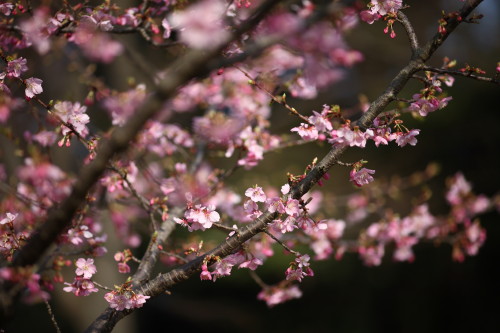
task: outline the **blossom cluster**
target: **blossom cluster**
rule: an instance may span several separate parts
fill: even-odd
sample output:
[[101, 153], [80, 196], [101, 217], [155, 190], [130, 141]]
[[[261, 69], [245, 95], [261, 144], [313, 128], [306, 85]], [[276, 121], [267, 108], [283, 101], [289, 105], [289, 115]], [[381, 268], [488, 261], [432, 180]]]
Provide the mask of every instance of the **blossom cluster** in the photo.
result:
[[[78, 296], [88, 296], [106, 288], [105, 300], [115, 311], [140, 308], [151, 297], [138, 293], [133, 278], [112, 290], [97, 283], [95, 259], [108, 253], [103, 223], [110, 222], [123, 248], [113, 255], [119, 273], [128, 274], [133, 270], [129, 264], [142, 249], [143, 236], [151, 231], [149, 253], [158, 254], [165, 266], [202, 259], [200, 279], [213, 281], [231, 275], [235, 267], [256, 271], [281, 246], [295, 258], [286, 268], [283, 282], [270, 286], [260, 283], [263, 289], [257, 297], [271, 306], [302, 296], [296, 282], [314, 274], [310, 260], [339, 259], [347, 252], [356, 252], [367, 266], [381, 265], [386, 252], [393, 248], [392, 258], [397, 261], [414, 261], [414, 246], [425, 241], [450, 243], [454, 260], [463, 261], [466, 255], [476, 255], [487, 236], [476, 216], [493, 207], [492, 199], [473, 193], [471, 184], [459, 173], [450, 181], [446, 199], [451, 208], [447, 217], [432, 216], [427, 202], [417, 204], [409, 214], [401, 216], [381, 206], [381, 197], [392, 192], [373, 182], [375, 171], [364, 167], [365, 161], [342, 163], [350, 167], [349, 179], [358, 191], [343, 201], [315, 191], [298, 198], [300, 184], [316, 166], [317, 159], [298, 176], [288, 174], [288, 183], [281, 188], [253, 185], [240, 192], [226, 182], [234, 170], [256, 168], [264, 159], [266, 154], [289, 145], [317, 142], [336, 148], [352, 147], [365, 148], [371, 139], [377, 147], [394, 142], [400, 147], [416, 145], [420, 130], [404, 127], [402, 119], [404, 112], [420, 118], [447, 106], [452, 99], [442, 91], [454, 81], [447, 73], [454, 63], [448, 59], [440, 70], [417, 77], [425, 86], [393, 109], [381, 113], [367, 126], [361, 126], [336, 106], [326, 106], [306, 117], [288, 104], [286, 96], [303, 99], [316, 98], [322, 89], [340, 81], [364, 56], [345, 42], [343, 35], [361, 20], [371, 23], [382, 18], [388, 23], [385, 32], [395, 37], [393, 26], [404, 3], [400, 0], [371, 0], [366, 11], [338, 3], [326, 20], [317, 19], [315, 2], [306, 0], [288, 7], [280, 4], [249, 32], [240, 33], [238, 25], [258, 18], [250, 12], [262, 2], [247, 0], [156, 1], [125, 8], [107, 1], [93, 8], [91, 3], [61, 6], [55, 13], [52, 7], [2, 1], [0, 8], [0, 118], [2, 139], [9, 142], [0, 165], [0, 256], [6, 266], [15, 263], [15, 256], [30, 239], [32, 233], [42, 230], [51, 213], [79, 195], [78, 208], [54, 241], [56, 247], [38, 273], [28, 268], [0, 267], [0, 286], [7, 280], [27, 290], [25, 299], [29, 302], [48, 300], [55, 283], [64, 284], [63, 290]], [[267, 214], [272, 212], [276, 218], [258, 230], [266, 229], [239, 246], [235, 253], [220, 257], [201, 253], [202, 247], [216, 248], [207, 229], [225, 230], [222, 238], [237, 240], [241, 228]], [[34, 74], [45, 64], [77, 75], [79, 85], [49, 89], [45, 86], [51, 78]], [[221, 62], [208, 62], [207, 69], [185, 79], [183, 56], [202, 56], [220, 48]], [[276, 135], [270, 121], [282, 116], [270, 104], [279, 104], [303, 121], [289, 131], [298, 135]], [[148, 57], [150, 49], [136, 53], [124, 44], [127, 37], [114, 39], [113, 34], [135, 34], [154, 49], [162, 49], [161, 64]], [[133, 63], [148, 80], [137, 82], [125, 65], [115, 72], [117, 80], [102, 77], [109, 65], [121, 66], [121, 60]], [[189, 240], [167, 242], [157, 237], [176, 225], [189, 229]], [[130, 141], [130, 149], [103, 162], [98, 155], [125, 137]], [[91, 179], [88, 192], [81, 194], [77, 175]], [[73, 282], [64, 282], [63, 271], [75, 263]], [[485, 74], [479, 69], [468, 65], [460, 73]], [[146, 120], [145, 106], [153, 108], [155, 113]], [[325, 173], [317, 183], [321, 186], [330, 176]], [[20, 118], [25, 124], [11, 131]], [[70, 156], [68, 163], [61, 162], [61, 155]], [[346, 206], [342, 220], [338, 208]], [[259, 49], [274, 40], [280, 43]], [[160, 70], [169, 61], [175, 65]], [[252, 178], [239, 177], [243, 184]], [[134, 126], [133, 134], [122, 136]], [[40, 55], [35, 63], [29, 56]], [[359, 108], [366, 113], [368, 104]], [[79, 164], [87, 166], [80, 172]]]
[[209, 206], [195, 205], [197, 206], [187, 209], [183, 219], [179, 218], [174, 218], [174, 221], [179, 224], [187, 227], [189, 231], [202, 230], [202, 231], [211, 228], [213, 224], [219, 221], [220, 217], [219, 213], [215, 211], [215, 207], [211, 205]]
[[264, 257], [259, 258], [253, 256], [249, 253], [245, 253], [243, 250], [234, 254], [232, 254], [222, 259], [217, 260], [211, 267], [212, 270], [210, 272], [207, 265], [208, 264], [204, 262], [201, 268], [200, 279], [203, 280], [211, 280], [215, 282], [218, 278], [230, 275], [233, 267], [237, 266], [240, 268], [247, 268], [253, 271], [257, 269], [257, 267], [263, 265], [263, 261]]
[[123, 293], [121, 293], [114, 291], [105, 294], [104, 298], [108, 302], [110, 307], [118, 311], [122, 311], [126, 309], [141, 308], [143, 305], [150, 297], [145, 295], [140, 294], [130, 291]]
[[[352, 129], [349, 120], [335, 129], [334, 128], [331, 119], [332, 117], [331, 106], [325, 104], [321, 113], [313, 111], [314, 115], [309, 117], [309, 124], [302, 123], [300, 126], [292, 128], [291, 131], [296, 132], [306, 141], [319, 140], [326, 140], [334, 146], [347, 146], [364, 148], [368, 140], [372, 140], [377, 147], [381, 144], [385, 145], [394, 140], [398, 146], [403, 147], [407, 145], [416, 145], [417, 141], [416, 137], [421, 130], [415, 129], [402, 131], [400, 130], [393, 132], [385, 121], [383, 117], [377, 118], [373, 124], [377, 127], [369, 128], [364, 131], [357, 126]], [[451, 97], [439, 102], [439, 108], [445, 107], [447, 102]], [[427, 114], [422, 112], [422, 116]], [[413, 110], [412, 106], [409, 110]]]
[[75, 264], [77, 268], [75, 269], [76, 276], [74, 279], [73, 283], [64, 283], [68, 286], [63, 288], [64, 291], [73, 293], [77, 296], [87, 296], [94, 292], [98, 292], [98, 288], [94, 284], [91, 279], [93, 275], [97, 272], [96, 266], [94, 264], [94, 259], [89, 259], [79, 258]]

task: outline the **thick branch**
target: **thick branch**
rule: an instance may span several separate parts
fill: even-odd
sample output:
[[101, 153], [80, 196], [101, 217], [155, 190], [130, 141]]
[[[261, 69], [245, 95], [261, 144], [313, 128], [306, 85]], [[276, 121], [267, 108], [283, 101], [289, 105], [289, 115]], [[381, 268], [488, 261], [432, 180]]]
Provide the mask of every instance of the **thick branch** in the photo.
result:
[[402, 24], [406, 31], [410, 42], [410, 46], [412, 51], [412, 56], [416, 56], [419, 48], [419, 43], [416, 34], [412, 25], [407, 17], [403, 12], [399, 11], [397, 15], [398, 19]]

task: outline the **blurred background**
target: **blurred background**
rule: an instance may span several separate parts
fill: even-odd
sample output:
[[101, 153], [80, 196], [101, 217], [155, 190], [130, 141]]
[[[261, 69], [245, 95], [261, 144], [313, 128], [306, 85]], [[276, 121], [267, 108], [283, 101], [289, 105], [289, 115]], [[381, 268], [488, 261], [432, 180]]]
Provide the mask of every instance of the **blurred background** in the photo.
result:
[[[146, 332], [169, 331], [175, 328], [187, 331], [201, 330], [210, 332], [500, 332], [500, 230], [498, 212], [483, 215], [481, 221], [487, 232], [487, 240], [476, 257], [467, 257], [464, 263], [452, 262], [450, 245], [418, 244], [415, 249], [416, 260], [412, 264], [394, 262], [387, 254], [381, 267], [365, 267], [356, 254], [346, 254], [341, 261], [329, 260], [312, 263], [315, 277], [304, 279], [301, 286], [303, 297], [270, 309], [256, 297], [260, 289], [243, 269], [214, 282], [200, 281], [196, 276], [171, 290], [171, 294], [152, 299], [143, 308], [119, 323], [114, 332]], [[500, 190], [500, 129], [500, 90], [498, 86], [458, 77], [454, 87], [446, 89], [453, 99], [445, 109], [432, 113], [423, 122], [408, 115], [404, 118], [406, 126], [421, 129], [417, 146], [400, 148], [394, 145], [376, 148], [372, 145], [364, 150], [352, 150], [342, 157], [343, 161], [369, 160], [368, 168], [376, 169], [376, 179], [388, 179], [396, 174], [407, 176], [415, 171], [422, 170], [431, 162], [437, 163], [442, 171], [428, 183], [433, 192], [430, 210], [434, 215], [445, 214], [448, 208], [443, 200], [445, 179], [460, 170], [473, 185], [474, 192], [492, 196]], [[397, 36], [394, 41], [383, 33], [383, 21], [372, 26], [362, 23], [348, 35], [348, 44], [364, 54], [366, 60], [346, 74], [346, 78], [311, 101], [288, 101], [299, 110], [321, 110], [322, 104], [337, 104], [349, 108], [356, 104], [361, 92], [371, 101], [378, 96], [408, 59], [410, 53], [405, 33], [401, 26], [395, 25]], [[482, 68], [491, 76], [500, 58], [500, 2], [493, 0], [485, 0], [477, 11], [485, 15], [480, 24], [463, 24], [429, 62], [439, 68], [445, 55], [457, 60], [460, 68], [468, 64]], [[256, 183], [278, 186], [286, 181], [285, 171], [299, 173], [316, 156], [320, 158], [329, 150], [327, 145], [320, 147], [312, 144], [272, 154], [248, 175], [241, 171], [233, 177], [235, 187], [248, 188]], [[55, 313], [63, 332], [81, 331], [81, 325], [88, 325], [106, 306], [101, 297], [95, 295], [82, 299], [58, 290], [53, 303]], [[462, 3], [457, 0], [437, 1], [406, 1], [410, 7], [405, 12], [413, 24], [421, 42], [428, 40], [436, 31], [441, 9], [458, 8]], [[31, 331], [35, 322], [38, 332], [54, 332], [43, 304], [32, 307], [20, 305], [13, 326], [20, 332]], [[281, 281], [291, 257], [281, 253], [256, 271], [266, 283], [272, 284]], [[356, 190], [348, 182], [347, 168], [336, 167], [330, 172], [332, 179], [320, 190], [338, 195], [351, 193]], [[275, 132], [280, 133], [299, 124], [295, 118], [287, 116], [285, 111], [276, 106], [271, 120]], [[62, 63], [53, 62], [37, 69], [49, 78]], [[408, 98], [421, 87], [411, 82], [399, 97]], [[59, 86], [48, 87], [47, 96], [57, 99], [64, 83]], [[408, 213], [408, 202], [395, 203], [394, 210]], [[113, 278], [114, 267], [98, 267], [99, 271]], [[118, 84], [111, 69], [106, 80]], [[119, 71], [121, 65], [118, 61], [113, 70]]]

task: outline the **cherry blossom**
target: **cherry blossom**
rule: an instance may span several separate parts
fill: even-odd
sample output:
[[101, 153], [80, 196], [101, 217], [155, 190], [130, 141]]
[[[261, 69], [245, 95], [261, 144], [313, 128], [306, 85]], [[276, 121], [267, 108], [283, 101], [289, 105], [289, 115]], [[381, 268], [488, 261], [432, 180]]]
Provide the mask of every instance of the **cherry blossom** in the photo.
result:
[[251, 270], [256, 270], [259, 266], [263, 265], [263, 261], [261, 259], [257, 258], [253, 258], [250, 260], [248, 260], [240, 264], [238, 268], [247, 268]]
[[83, 277], [79, 276], [75, 277], [74, 282], [71, 284], [64, 282], [68, 286], [63, 288], [64, 291], [73, 293], [76, 296], [87, 296], [91, 294], [91, 293], [98, 292], [98, 289], [97, 289], [92, 281]]
[[9, 16], [14, 8], [14, 4], [10, 3], [3, 3], [1, 4], [0, 5], [0, 12], [5, 15], [8, 16]]
[[284, 220], [278, 219], [279, 220], [274, 220], [272, 224], [273, 229], [284, 234], [285, 233], [294, 231], [297, 227], [295, 218], [291, 216], [287, 216]]
[[331, 137], [328, 142], [334, 145], [342, 145], [355, 146], [363, 148], [366, 146], [366, 142], [367, 138], [365, 134], [358, 128], [351, 130], [348, 124], [347, 124], [336, 130], [332, 130], [330, 133]]
[[134, 293], [130, 299], [130, 304], [131, 308], [141, 308], [146, 302], [150, 297], [145, 295]]
[[75, 272], [77, 276], [83, 276], [84, 279], [89, 279], [91, 278], [93, 274], [95, 274], [97, 270], [95, 265], [93, 264], [94, 260], [90, 258], [89, 259], [79, 258], [76, 262], [76, 264], [77, 268]]
[[185, 219], [174, 218], [175, 222], [179, 224], [184, 225], [188, 227], [189, 231], [202, 230], [202, 231], [211, 228], [214, 223], [220, 221], [220, 216], [215, 210], [215, 206], [208, 206], [208, 207], [197, 205], [195, 207], [187, 210], [184, 215]]
[[34, 97], [35, 95], [40, 94], [44, 91], [41, 85], [43, 81], [40, 79], [31, 77], [25, 80], [26, 87], [25, 92], [26, 97], [30, 99]]
[[389, 13], [396, 13], [402, 6], [402, 0], [371, 0], [370, 4], [367, 6], [371, 7], [370, 10], [373, 13], [377, 13], [383, 16], [388, 14]]
[[360, 187], [364, 185], [366, 185], [373, 181], [374, 179], [371, 175], [375, 174], [375, 170], [364, 168], [361, 169], [357, 171], [354, 168], [350, 173], [350, 181], [354, 183], [354, 185]]
[[283, 303], [292, 299], [298, 298], [302, 297], [302, 293], [296, 285], [292, 285], [287, 287], [286, 286], [280, 287], [282, 286], [271, 287], [264, 290], [259, 293], [257, 297], [259, 299], [265, 301], [268, 307], [272, 307], [278, 304]]
[[18, 214], [13, 214], [9, 212], [7, 212], [6, 215], [6, 217], [1, 220], [0, 221], [0, 225], [7, 224], [7, 223], [11, 223], [17, 218]]
[[21, 57], [14, 60], [8, 62], [6, 70], [7, 72], [7, 76], [10, 77], [20, 77], [20, 75], [24, 72], [28, 70], [27, 64], [27, 60], [25, 58]]
[[115, 94], [115, 95], [106, 98], [103, 102], [104, 107], [110, 112], [112, 119], [113, 125], [123, 126], [136, 110], [142, 103], [145, 99], [146, 95], [145, 85], [139, 84], [136, 88], [125, 92]]
[[65, 126], [62, 127], [62, 134], [66, 135], [70, 134], [73, 130], [83, 137], [88, 136], [88, 129], [86, 125], [90, 120], [89, 116], [85, 113], [87, 109], [87, 106], [82, 106], [79, 102], [73, 103], [66, 101], [55, 103], [54, 108], [54, 113], [60, 117], [62, 121], [72, 126], [71, 129]]
[[288, 184], [286, 184], [282, 186], [281, 189], [281, 193], [284, 195], [288, 194], [290, 190], [290, 185]]
[[266, 200], [266, 196], [262, 188], [255, 185], [254, 187], [250, 188], [248, 188], [245, 192], [245, 196], [249, 197], [253, 202], [265, 202]]
[[403, 147], [408, 144], [414, 146], [418, 143], [417, 142], [416, 136], [419, 135], [420, 131], [419, 129], [413, 129], [408, 132], [404, 133], [400, 132], [394, 134], [396, 138], [395, 140], [398, 145], [398, 146]]
[[41, 54], [45, 54], [49, 51], [51, 44], [49, 37], [50, 33], [48, 29], [47, 30], [47, 25], [50, 21], [49, 16], [49, 8], [41, 6], [36, 9], [30, 19], [24, 20], [20, 25], [23, 32], [27, 41], [28, 45], [34, 45], [37, 52]]
[[209, 272], [206, 264], [203, 264], [201, 268], [202, 268], [202, 272], [200, 274], [200, 279], [203, 280], [212, 280], [212, 276], [210, 272]]
[[[190, 46], [195, 48], [206, 49], [214, 48], [221, 44], [228, 36], [228, 32], [223, 28], [222, 20], [225, 14], [226, 6], [221, 0], [204, 0], [194, 5], [190, 6], [184, 11], [175, 12], [168, 20], [173, 28], [180, 29], [180, 38]], [[199, 13], [204, 13], [200, 17]]]
[[293, 128], [292, 127], [291, 132], [297, 132], [301, 137], [303, 139], [307, 141], [313, 141], [318, 139], [318, 131], [315, 126], [312, 126], [307, 124], [301, 123], [302, 124], [298, 127]]
[[429, 113], [437, 110], [446, 107], [449, 101], [452, 100], [452, 97], [445, 97], [440, 99], [435, 97], [427, 98], [423, 98], [421, 94], [415, 94], [412, 98], [416, 101], [412, 103], [408, 109], [411, 111], [417, 111], [421, 116], [425, 117]]
[[287, 214], [291, 216], [296, 217], [301, 213], [300, 203], [298, 200], [289, 198], [286, 203], [285, 208], [286, 215]]
[[112, 26], [110, 20], [104, 17], [98, 18], [99, 21], [96, 20], [97, 16], [84, 16], [74, 35], [69, 39], [79, 46], [87, 57], [93, 60], [106, 63], [113, 61], [116, 57], [122, 53], [123, 47], [120, 43], [110, 38], [110, 37], [99, 30], [111, 30]]
[[104, 299], [108, 302], [110, 307], [118, 311], [122, 311], [126, 309], [128, 309], [132, 307], [132, 305], [129, 299], [124, 295], [118, 294], [114, 292], [110, 292], [105, 294]]

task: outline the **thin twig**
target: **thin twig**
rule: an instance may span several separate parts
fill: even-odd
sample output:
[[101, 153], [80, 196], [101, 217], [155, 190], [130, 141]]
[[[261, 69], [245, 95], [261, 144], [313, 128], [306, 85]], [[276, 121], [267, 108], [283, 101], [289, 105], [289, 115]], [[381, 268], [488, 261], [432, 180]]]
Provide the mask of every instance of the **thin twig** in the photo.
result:
[[61, 333], [61, 331], [57, 322], [55, 318], [54, 314], [50, 305], [48, 301], [46, 300], [44, 300], [48, 313], [53, 324], [55, 328], [57, 333]]
[[263, 281], [260, 277], [256, 272], [252, 270], [248, 270], [250, 276], [262, 289], [266, 289], [270, 286], [265, 283]]
[[110, 288], [100, 284], [98, 282], [92, 281], [93, 284], [104, 290], [111, 291], [112, 291], [114, 290]]
[[262, 231], [265, 233], [279, 244], [289, 252], [297, 256], [301, 254], [300, 253], [296, 251], [293, 250], [277, 238], [273, 235], [266, 229], [266, 230]]
[[465, 72], [464, 72], [453, 70], [444, 69], [436, 68], [428, 66], [424, 66], [421, 70], [428, 71], [440, 74], [446, 74], [454, 76], [458, 76], [465, 77], [480, 81], [492, 83], [496, 84], [500, 84], [500, 80], [494, 78], [477, 75], [467, 71]]
[[260, 84], [259, 84], [257, 80], [251, 77], [252, 76], [240, 67], [236, 65], [232, 66], [237, 69], [242, 73], [249, 79], [251, 84], [258, 88], [269, 96], [275, 102], [281, 105], [282, 105], [293, 114], [308, 124], [311, 125], [308, 118], [302, 115], [293, 107], [292, 107], [287, 103], [285, 98], [279, 98], [277, 97], [264, 87]]

